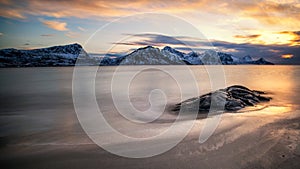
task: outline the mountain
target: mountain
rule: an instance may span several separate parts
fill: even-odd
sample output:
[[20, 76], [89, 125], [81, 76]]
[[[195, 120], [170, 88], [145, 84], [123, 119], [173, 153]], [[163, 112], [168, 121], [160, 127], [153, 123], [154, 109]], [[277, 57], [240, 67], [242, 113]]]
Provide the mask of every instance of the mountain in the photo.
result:
[[247, 62], [250, 64], [264, 65], [274, 65], [274, 64], [270, 62], [265, 60], [264, 58], [261, 58], [255, 61]]
[[6, 49], [0, 50], [0, 67], [23, 67], [46, 66], [74, 66], [76, 63], [82, 65], [100, 65], [104, 66], [123, 65], [204, 65], [202, 64], [209, 65], [222, 64], [226, 65], [249, 64], [255, 64], [264, 65], [273, 63], [269, 62], [262, 58], [254, 60], [248, 55], [241, 58], [228, 53], [218, 52], [211, 50], [207, 50], [201, 53], [194, 52], [184, 53], [168, 46], [161, 49], [150, 46], [137, 49], [126, 55], [120, 56], [116, 56], [108, 54], [103, 57], [96, 57], [87, 53], [80, 44], [74, 44], [29, 50]]
[[151, 46], [146, 46], [148, 47], [140, 48], [125, 56], [123, 58], [120, 63], [122, 65], [149, 65], [147, 64], [154, 65], [172, 65], [185, 64], [185, 63], [180, 56], [180, 55], [172, 53], [166, 50], [160, 50], [159, 48], [155, 48]]
[[6, 49], [0, 50], [0, 67], [24, 67], [47, 66], [74, 66], [78, 58], [81, 59], [81, 63], [88, 65], [96, 63], [96, 60], [88, 55], [86, 51], [79, 44], [75, 43], [76, 44], [72, 44], [60, 46], [56, 46], [45, 48], [36, 49], [30, 50], [19, 50], [11, 48], [12, 49]]
[[259, 60], [254, 60], [248, 55], [242, 58], [235, 56], [231, 54], [221, 52], [217, 52], [213, 50], [207, 50], [202, 53], [192, 52], [186, 54], [168, 46], [167, 46], [162, 49], [157, 48], [150, 46], [140, 48], [125, 56], [112, 58], [106, 57], [102, 60], [101, 65], [167, 65], [176, 65], [180, 64], [197, 65], [215, 65], [220, 64], [227, 65], [250, 64], [268, 65], [272, 65], [274, 63], [269, 62], [262, 58], [258, 59]]

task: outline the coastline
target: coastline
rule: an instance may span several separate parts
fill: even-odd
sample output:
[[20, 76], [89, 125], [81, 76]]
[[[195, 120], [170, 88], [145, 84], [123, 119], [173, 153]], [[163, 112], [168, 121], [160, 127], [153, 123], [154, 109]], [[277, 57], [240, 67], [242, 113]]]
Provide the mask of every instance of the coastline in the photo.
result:
[[[139, 168], [143, 167], [150, 168], [157, 168], [163, 166], [166, 168], [263, 168], [298, 168], [300, 157], [300, 148], [298, 144], [300, 140], [300, 128], [299, 124], [300, 118], [300, 110], [285, 112], [276, 112], [278, 114], [267, 120], [261, 120], [268, 117], [268, 111], [262, 109], [266, 114], [261, 116], [257, 115], [264, 112], [251, 112], [240, 114], [224, 114], [221, 122], [214, 134], [208, 141], [202, 144], [198, 144], [199, 126], [203, 125], [204, 120], [197, 120], [195, 125], [186, 138], [175, 147], [166, 153], [153, 157], [141, 159], [130, 159], [113, 155], [93, 144], [82, 131], [69, 137], [76, 137], [81, 136], [80, 140], [68, 142], [45, 143], [9, 144], [1, 147], [1, 163], [8, 168], [19, 168], [20, 165], [24, 168], [100, 168]], [[35, 139], [33, 134], [29, 140]]]

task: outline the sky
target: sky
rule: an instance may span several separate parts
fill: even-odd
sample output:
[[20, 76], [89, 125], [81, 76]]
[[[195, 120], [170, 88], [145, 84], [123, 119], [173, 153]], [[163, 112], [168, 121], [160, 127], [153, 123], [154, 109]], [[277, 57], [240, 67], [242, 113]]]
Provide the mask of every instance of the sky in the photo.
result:
[[212, 0], [163, 0], [92, 0], [86, 1], [80, 0], [0, 0], [0, 49], [8, 48], [29, 49], [74, 43], [78, 43], [84, 46], [85, 50], [90, 53], [126, 53], [140, 47], [150, 45], [158, 47], [170, 46], [187, 53], [191, 49], [196, 51], [210, 48], [238, 56], [250, 55], [255, 59], [263, 57], [269, 61], [280, 64], [300, 64], [300, 4], [299, 0]]

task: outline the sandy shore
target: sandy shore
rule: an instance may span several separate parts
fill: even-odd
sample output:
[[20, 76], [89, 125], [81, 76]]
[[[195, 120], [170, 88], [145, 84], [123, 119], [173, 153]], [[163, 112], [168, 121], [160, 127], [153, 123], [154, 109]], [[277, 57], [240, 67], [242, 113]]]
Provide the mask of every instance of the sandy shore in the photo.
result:
[[[174, 148], [163, 154], [149, 158], [139, 159], [132, 159], [116, 156], [105, 151], [92, 143], [80, 128], [80, 127], [73, 133], [68, 132], [36, 133], [32, 135], [20, 137], [1, 137], [1, 166], [5, 166], [4, 168], [73, 168], [170, 168], [245, 168], [253, 169], [258, 168], [300, 168], [300, 111], [280, 113], [283, 109], [279, 107], [271, 107], [260, 111], [236, 114], [224, 114], [220, 123], [214, 134], [204, 144], [199, 144], [198, 140], [200, 129], [203, 124], [204, 120], [198, 120], [193, 128], [185, 139]], [[48, 138], [58, 134], [63, 140]]]

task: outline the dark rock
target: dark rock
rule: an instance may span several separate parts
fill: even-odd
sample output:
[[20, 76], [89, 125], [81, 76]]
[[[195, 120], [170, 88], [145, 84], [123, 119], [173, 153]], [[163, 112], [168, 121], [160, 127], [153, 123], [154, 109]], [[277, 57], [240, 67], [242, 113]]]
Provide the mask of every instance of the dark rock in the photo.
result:
[[262, 91], [252, 90], [251, 90], [246, 87], [238, 85], [234, 85], [223, 89], [221, 89], [201, 96], [189, 99], [175, 105], [173, 109], [174, 111], [178, 111], [182, 109], [186, 110], [193, 111], [197, 110], [199, 113], [204, 112], [208, 112], [209, 110], [220, 111], [236, 111], [241, 109], [247, 106], [254, 106], [259, 103], [262, 102], [270, 101], [272, 97], [267, 97], [262, 95], [267, 93]]

